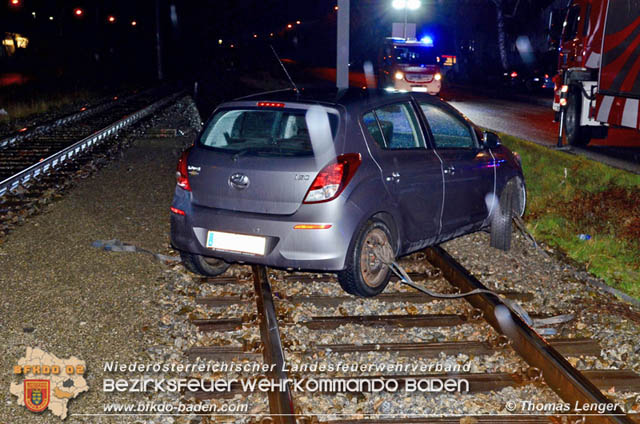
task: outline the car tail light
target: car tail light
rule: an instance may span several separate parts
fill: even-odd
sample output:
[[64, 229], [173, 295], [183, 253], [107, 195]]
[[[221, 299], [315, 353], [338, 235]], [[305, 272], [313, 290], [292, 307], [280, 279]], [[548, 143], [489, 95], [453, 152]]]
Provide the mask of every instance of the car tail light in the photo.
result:
[[186, 215], [185, 211], [179, 209], [174, 207], [171, 207], [170, 209], [172, 213], [179, 215], [186, 216]]
[[516, 78], [518, 75], [518, 73], [514, 71], [509, 75], [513, 78]]
[[348, 154], [340, 155], [335, 162], [331, 163], [323, 168], [318, 174], [311, 185], [305, 197], [304, 203], [317, 203], [330, 201], [337, 197], [345, 188], [353, 177], [361, 162], [361, 155], [358, 153], [350, 153]]
[[190, 148], [183, 152], [178, 161], [177, 168], [176, 176], [177, 180], [177, 185], [181, 188], [187, 191], [191, 191], [191, 189], [188, 177], [188, 173], [187, 160]]
[[286, 106], [285, 103], [269, 102], [258, 102], [257, 105], [259, 107], [266, 107], [283, 108]]

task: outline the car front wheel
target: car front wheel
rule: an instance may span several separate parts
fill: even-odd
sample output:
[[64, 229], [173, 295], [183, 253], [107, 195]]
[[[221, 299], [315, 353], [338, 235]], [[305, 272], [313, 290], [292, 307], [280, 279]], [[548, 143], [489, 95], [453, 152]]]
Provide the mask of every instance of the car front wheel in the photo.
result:
[[518, 186], [518, 182], [515, 178], [508, 181], [499, 198], [498, 207], [492, 212], [491, 221], [490, 246], [495, 248], [506, 251], [510, 249], [512, 233], [512, 221], [514, 214], [514, 210], [517, 206]]
[[345, 270], [338, 273], [338, 279], [341, 286], [347, 293], [362, 297], [373, 297], [382, 292], [389, 282], [391, 275], [391, 270], [374, 253], [375, 248], [386, 244], [393, 246], [391, 233], [387, 225], [380, 221], [368, 221], [358, 234], [348, 255]]
[[224, 273], [229, 268], [230, 264], [220, 259], [206, 257], [201, 255], [193, 254], [186, 252], [180, 252], [181, 258], [184, 265], [188, 270], [194, 273], [209, 277], [214, 277]]

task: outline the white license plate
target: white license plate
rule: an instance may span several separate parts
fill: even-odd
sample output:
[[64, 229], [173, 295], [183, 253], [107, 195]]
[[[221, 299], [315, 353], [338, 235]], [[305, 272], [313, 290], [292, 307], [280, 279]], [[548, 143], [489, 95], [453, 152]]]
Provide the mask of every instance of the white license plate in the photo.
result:
[[245, 253], [264, 256], [266, 245], [266, 238], [264, 237], [239, 234], [215, 231], [208, 231], [206, 243], [207, 248], [241, 253]]

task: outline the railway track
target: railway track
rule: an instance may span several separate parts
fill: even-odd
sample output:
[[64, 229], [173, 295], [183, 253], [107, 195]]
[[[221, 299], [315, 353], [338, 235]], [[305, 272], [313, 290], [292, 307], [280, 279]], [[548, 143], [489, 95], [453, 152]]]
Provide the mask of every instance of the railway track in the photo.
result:
[[121, 130], [142, 119], [176, 98], [176, 94], [170, 95], [164, 90], [149, 90], [122, 98], [114, 97], [109, 101], [71, 115], [29, 129], [25, 128], [17, 133], [0, 140], [0, 197], [18, 191], [59, 167], [114, 136]]
[[[227, 361], [262, 361], [271, 371], [262, 376], [243, 376], [247, 378], [290, 379], [290, 385], [267, 392], [269, 413], [262, 416], [250, 415], [250, 422], [351, 424], [384, 423], [640, 423], [638, 415], [629, 415], [602, 393], [614, 389], [619, 392], [640, 392], [640, 376], [630, 370], [598, 369], [578, 371], [572, 364], [579, 358], [601, 356], [601, 346], [591, 338], [542, 338], [517, 315], [509, 311], [497, 296], [482, 294], [455, 301], [435, 299], [423, 294], [399, 289], [399, 284], [391, 285], [384, 294], [372, 300], [316, 293], [323, 284], [336, 282], [332, 275], [295, 274], [269, 270], [261, 266], [252, 266], [250, 275], [202, 279], [199, 293], [195, 293], [195, 303], [206, 310], [224, 308], [240, 310], [255, 304], [254, 314], [245, 313], [239, 318], [213, 314], [206, 317], [191, 316], [190, 321], [207, 340], [224, 339], [228, 334], [259, 325], [260, 341], [252, 340], [238, 344], [192, 346], [184, 353], [190, 360]], [[543, 392], [551, 403], [563, 402], [572, 405], [601, 405], [609, 410], [607, 414], [569, 411], [521, 411], [519, 405], [526, 399], [516, 399], [512, 409], [507, 406], [488, 415], [444, 417], [436, 411], [417, 411], [405, 390], [414, 389], [411, 395], [428, 397], [435, 402], [452, 402], [447, 394], [415, 390], [416, 384], [428, 385], [444, 378], [468, 383], [466, 395], [483, 396], [503, 390], [521, 390], [524, 394]], [[425, 271], [411, 274], [412, 280], [453, 293], [484, 287], [475, 277], [441, 248], [435, 247], [422, 252], [418, 261], [429, 263]], [[323, 396], [341, 398], [344, 410], [351, 401], [371, 406], [343, 414], [337, 404], [328, 411], [318, 399]], [[489, 357], [494, 365], [482, 370], [455, 369], [456, 358], [461, 354], [476, 366]], [[197, 401], [230, 398], [244, 392], [238, 383], [230, 394], [194, 393]], [[304, 364], [349, 364], [340, 372], [305, 368]], [[526, 308], [532, 293], [500, 292], [501, 297], [516, 299]], [[401, 363], [405, 368], [376, 373], [375, 362]], [[345, 343], [325, 343], [326, 335], [344, 330], [346, 337]], [[398, 413], [386, 399], [405, 396], [405, 408]], [[445, 370], [428, 370], [411, 368], [411, 364], [429, 364], [444, 363]], [[496, 363], [519, 361], [523, 366], [517, 370], [502, 370]], [[386, 313], [368, 314], [365, 306], [374, 303]], [[388, 391], [377, 392], [368, 385], [373, 380], [380, 382]], [[446, 327], [459, 337], [442, 337], [439, 331]], [[443, 313], [420, 313], [423, 306], [435, 308]], [[356, 388], [343, 393], [348, 384]], [[469, 398], [453, 397], [459, 403]], [[317, 288], [300, 290], [300, 285]], [[317, 385], [322, 380], [335, 384]], [[305, 384], [310, 380], [316, 381], [312, 387]], [[365, 368], [349, 368], [356, 363]], [[533, 318], [536, 311], [528, 311]]]

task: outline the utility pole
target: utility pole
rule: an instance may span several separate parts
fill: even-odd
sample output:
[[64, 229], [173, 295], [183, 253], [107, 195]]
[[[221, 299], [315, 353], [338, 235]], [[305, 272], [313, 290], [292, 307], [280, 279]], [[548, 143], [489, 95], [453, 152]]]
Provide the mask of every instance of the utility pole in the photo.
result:
[[337, 52], [336, 75], [336, 86], [340, 89], [349, 87], [349, 47], [350, 7], [350, 0], [338, 0], [337, 23]]
[[160, 0], [156, 0], [156, 17], [155, 15], [156, 21], [156, 40], [157, 62], [157, 76], [158, 80], [162, 81], [164, 76], [162, 66], [162, 55], [161, 32], [160, 5]]

